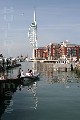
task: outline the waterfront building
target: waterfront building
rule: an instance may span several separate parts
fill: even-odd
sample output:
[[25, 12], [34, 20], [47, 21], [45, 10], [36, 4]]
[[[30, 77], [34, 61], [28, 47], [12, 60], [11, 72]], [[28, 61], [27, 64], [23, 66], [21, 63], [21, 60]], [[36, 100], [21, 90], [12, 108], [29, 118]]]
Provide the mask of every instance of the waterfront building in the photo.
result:
[[58, 60], [63, 62], [64, 63], [68, 63], [66, 61], [72, 62], [70, 61], [75, 61], [75, 62], [80, 60], [80, 45], [72, 44], [69, 42], [67, 41], [69, 40], [66, 40], [60, 43], [61, 44], [57, 43], [51, 43], [44, 47], [39, 47], [34, 49], [34, 53], [35, 59], [39, 59], [54, 60]]
[[40, 47], [35, 49], [34, 54], [35, 52], [35, 58], [38, 59], [42, 59], [53, 60], [57, 60], [60, 56], [60, 44], [54, 43], [50, 43], [50, 44], [44, 47]]
[[35, 47], [34, 52], [35, 59], [39, 60], [40, 59], [47, 59], [47, 51], [46, 47], [38, 47], [40, 48], [36, 48]]
[[68, 42], [63, 42], [61, 45], [61, 57], [65, 59], [66, 58], [71, 61], [79, 61], [80, 57], [80, 45], [72, 44], [71, 44]]
[[60, 44], [56, 43], [50, 43], [47, 47], [48, 54], [47, 52], [48, 56], [48, 60], [57, 60], [60, 56]]
[[48, 58], [49, 60], [53, 60], [62, 59], [63, 62], [68, 61], [66, 60], [73, 61], [79, 61], [80, 59], [80, 45], [72, 44], [69, 42], [67, 41], [69, 40], [66, 40], [60, 43], [61, 44], [55, 43], [50, 43], [47, 47], [47, 53], [48, 51], [47, 55], [48, 53]]

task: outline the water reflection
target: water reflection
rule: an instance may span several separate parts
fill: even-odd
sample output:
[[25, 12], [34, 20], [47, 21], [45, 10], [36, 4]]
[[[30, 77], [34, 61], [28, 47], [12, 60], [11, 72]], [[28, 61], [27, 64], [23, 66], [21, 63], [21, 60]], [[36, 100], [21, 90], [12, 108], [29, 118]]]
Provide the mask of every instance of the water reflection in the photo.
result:
[[4, 112], [4, 111], [8, 113], [10, 113], [14, 110], [12, 109], [13, 103], [13, 101], [12, 98], [15, 91], [16, 93], [17, 87], [20, 83], [20, 81], [14, 81], [16, 82], [12, 81], [0, 81], [0, 119], [1, 117]]
[[0, 119], [1, 117], [4, 112], [8, 113], [12, 113], [13, 109], [13, 96], [15, 91], [16, 93], [16, 90], [22, 91], [24, 87], [25, 88], [26, 88], [28, 92], [30, 92], [32, 96], [33, 101], [33, 105], [29, 108], [36, 109], [37, 109], [38, 102], [37, 91], [37, 87], [38, 81], [36, 80], [37, 81], [27, 80], [22, 81], [16, 80], [18, 81], [13, 82], [15, 81], [9, 81], [3, 82], [5, 81], [1, 82], [0, 80]]
[[34, 83], [28, 86], [28, 90], [31, 91], [32, 95], [33, 94], [34, 106], [33, 104], [32, 108], [37, 109], [37, 104], [38, 106], [37, 102], [38, 104], [38, 98], [36, 93], [37, 89], [37, 82], [35, 81]]
[[[37, 94], [37, 86], [38, 82], [40, 79], [33, 80], [31, 79], [32, 80], [25, 78], [21, 85], [19, 87], [20, 92], [22, 89], [23, 91], [23, 87], [25, 90], [25, 87], [28, 91], [29, 92], [32, 94], [33, 104], [34, 105], [29, 108], [37, 109], [38, 102], [38, 98], [36, 92]], [[30, 66], [28, 67], [30, 68], [26, 67], [25, 69], [23, 68], [25, 74], [27, 68], [28, 69], [32, 69], [32, 70], [34, 74], [39, 73], [40, 73], [39, 67], [40, 68], [42, 67], [38, 66], [41, 64], [38, 62], [32, 62]], [[23, 62], [23, 64], [24, 64], [24, 63]]]
[[[28, 68], [33, 69], [34, 72], [36, 72], [40, 73], [40, 78], [39, 82], [37, 79], [36, 81], [28, 80], [24, 79], [24, 81], [19, 81], [13, 82], [15, 81], [9, 82], [0, 82], [0, 118], [4, 112], [11, 113], [11, 114], [9, 115], [13, 117], [6, 117], [10, 119], [12, 118], [12, 119], [16, 118], [13, 116], [15, 115], [19, 117], [20, 120], [21, 118], [20, 114], [18, 116], [18, 113], [23, 113], [22, 114], [23, 117], [24, 115], [26, 120], [27, 119], [30, 117], [32, 120], [31, 115], [31, 111], [33, 115], [33, 110], [37, 110], [37, 113], [42, 113], [37, 117], [42, 117], [40, 116], [43, 112], [46, 114], [51, 117], [51, 111], [50, 114], [47, 110], [49, 109], [50, 110], [54, 109], [54, 112], [56, 109], [56, 113], [59, 113], [62, 107], [62, 106], [66, 109], [68, 105], [71, 105], [68, 103], [69, 99], [71, 102], [72, 97], [69, 96], [72, 94], [74, 95], [73, 101], [75, 97], [78, 94], [74, 94], [75, 92], [74, 87], [78, 88], [75, 86], [77, 85], [79, 88], [80, 84], [74, 84], [75, 83], [80, 83], [80, 79], [78, 78], [77, 77], [75, 73], [67, 71], [67, 72], [59, 72], [54, 70], [54, 64], [50, 63], [42, 63], [38, 62], [30, 63], [29, 62], [30, 66], [28, 65], [28, 61], [27, 63], [23, 63], [21, 64], [25, 64], [21, 66], [24, 71], [25, 72], [26, 72]], [[13, 107], [13, 94], [15, 102]], [[68, 91], [64, 88], [69, 88]], [[22, 93], [24, 97], [21, 98], [21, 97]], [[67, 101], [67, 106], [65, 107], [66, 103]], [[71, 89], [71, 85], [73, 85], [73, 86]], [[16, 95], [13, 93], [16, 92]], [[12, 112], [13, 110], [14, 107], [14, 112]], [[61, 107], [59, 110], [60, 105]], [[40, 87], [39, 88], [39, 89], [36, 88]], [[75, 89], [77, 90], [78, 92], [78, 89]], [[19, 106], [20, 109], [18, 109]], [[4, 114], [3, 117], [5, 117]], [[26, 113], [23, 112], [25, 111]], [[62, 112], [61, 115], [63, 114]], [[53, 98], [54, 96], [54, 100]], [[66, 101], [65, 99], [66, 97]], [[24, 104], [23, 102], [24, 100]], [[39, 100], [39, 104], [38, 102]], [[63, 109], [62, 111], [64, 111]], [[35, 111], [34, 113], [36, 113]], [[29, 116], [28, 114], [29, 112]], [[13, 71], [14, 73], [14, 70]], [[16, 72], [17, 74], [17, 71]], [[40, 97], [37, 97], [38, 96]], [[76, 97], [77, 98], [79, 97]], [[73, 103], [72, 104], [73, 106]], [[17, 108], [17, 111], [16, 109]], [[68, 109], [67, 110], [68, 112]], [[53, 116], [53, 113], [52, 114]], [[36, 117], [36, 114], [35, 115]]]
[[25, 78], [23, 82], [22, 80], [22, 83], [18, 86], [20, 91], [24, 90], [22, 89], [28, 89], [26, 90], [32, 94], [33, 103], [33, 107], [32, 105], [30, 108], [37, 109], [38, 98], [37, 95], [37, 88], [38, 80], [33, 80], [27, 79]]
[[80, 78], [78, 78], [76, 74], [73, 72], [69, 71], [65, 72], [61, 71], [58, 71], [54, 69], [55, 67], [54, 68], [55, 64], [53, 63], [44, 63], [36, 62], [32, 62], [31, 65], [32, 70], [35, 72], [40, 73], [40, 78], [41, 80], [44, 79], [50, 84], [57, 83], [61, 83], [65, 84], [70, 83], [79, 83], [80, 82]]
[[34, 65], [34, 69], [35, 67], [40, 74], [40, 77], [44, 77], [48, 82], [52, 84], [55, 83], [65, 83], [63, 84], [72, 83], [76, 83], [80, 82], [80, 78], [78, 78], [76, 74], [73, 72], [69, 71], [65, 72], [59, 71], [55, 71], [54, 66], [56, 65], [52, 63], [42, 63], [36, 62]]
[[[16, 89], [17, 90], [21, 91], [25, 86], [27, 86], [27, 90], [32, 93], [33, 105], [32, 107], [31, 105], [31, 108], [36, 109], [37, 107], [38, 100], [36, 92], [37, 88], [37, 79], [36, 81], [30, 80], [25, 80], [24, 78], [24, 81], [18, 81], [20, 80], [12, 81], [13, 80], [7, 81], [0, 81], [0, 119], [2, 115], [5, 111], [7, 113], [11, 113], [13, 110], [13, 96], [15, 91], [16, 93]], [[17, 74], [17, 70], [19, 69], [12, 69], [14, 70], [7, 71], [8, 78], [9, 77], [16, 77]], [[31, 66], [34, 72], [37, 72], [37, 64], [31, 63], [32, 64]], [[26, 71], [24, 72], [26, 72], [28, 68], [27, 67], [24, 69], [24, 68], [23, 65], [21, 66], [23, 69], [24, 70]], [[6, 73], [1, 73], [1, 75], [3, 75]], [[21, 64], [25, 64], [23, 63]]]

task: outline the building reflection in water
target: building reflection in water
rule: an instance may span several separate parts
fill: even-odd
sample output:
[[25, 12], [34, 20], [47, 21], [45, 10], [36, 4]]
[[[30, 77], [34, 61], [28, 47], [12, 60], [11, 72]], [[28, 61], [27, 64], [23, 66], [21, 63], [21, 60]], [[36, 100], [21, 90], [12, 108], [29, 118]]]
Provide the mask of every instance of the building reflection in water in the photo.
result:
[[27, 86], [27, 90], [31, 92], [32, 94], [33, 104], [34, 105], [30, 107], [36, 109], [37, 109], [37, 106], [38, 100], [36, 92], [37, 90], [37, 81], [28, 80], [24, 82], [22, 81], [16, 80], [18, 81], [0, 81], [0, 119], [1, 117], [4, 112], [9, 113], [11, 113], [13, 110], [13, 99], [12, 98], [14, 94], [15, 91], [16, 93], [16, 89], [17, 91], [19, 87], [19, 90], [22, 90], [23, 87]]
[[36, 67], [34, 68], [38, 70], [36, 71], [40, 73], [40, 78], [43, 77], [44, 77], [44, 79], [48, 81], [48, 83], [52, 84], [55, 83], [62, 83], [66, 85], [69, 83], [74, 82], [79, 82], [79, 79], [74, 72], [69, 71], [65, 72], [56, 70], [54, 68], [55, 64], [53, 63], [45, 63], [35, 62], [34, 67]]
[[15, 91], [16, 93], [17, 88], [20, 83], [20, 81], [13, 81], [9, 80], [11, 81], [0, 81], [0, 119], [1, 117], [4, 112], [11, 113], [13, 110], [12, 105], [13, 107], [13, 102], [12, 98]]
[[[15, 91], [16, 93], [17, 88], [19, 88], [19, 90], [22, 90], [23, 87], [27, 86], [27, 90], [32, 93], [33, 105], [34, 106], [30, 106], [32, 107], [30, 108], [37, 109], [38, 105], [37, 89], [37, 87], [38, 81], [36, 80], [37, 81], [28, 80], [30, 81], [26, 80], [24, 82], [16, 81], [0, 81], [0, 119], [1, 117], [4, 112], [10, 113], [14, 110], [12, 109], [13, 103], [13, 102], [12, 98]], [[78, 82], [79, 80], [74, 73], [70, 72], [62, 72], [58, 71], [60, 72], [54, 70], [54, 64], [50, 63], [44, 63], [36, 62], [31, 63], [33, 64], [32, 68], [34, 72], [40, 73], [40, 80], [44, 80], [45, 79], [49, 84], [58, 83], [64, 83], [67, 89], [68, 87], [69, 89], [69, 84], [67, 83], [71, 83]]]

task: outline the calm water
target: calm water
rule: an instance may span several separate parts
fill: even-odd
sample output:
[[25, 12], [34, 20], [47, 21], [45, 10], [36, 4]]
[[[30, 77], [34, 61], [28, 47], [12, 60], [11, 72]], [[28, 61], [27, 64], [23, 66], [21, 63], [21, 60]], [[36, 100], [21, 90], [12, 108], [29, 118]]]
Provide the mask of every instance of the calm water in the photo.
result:
[[[34, 64], [30, 62], [24, 62], [26, 63], [22, 63], [22, 68], [24, 71], [24, 73], [26, 73], [28, 68], [33, 69], [33, 67], [35, 71], [40, 73], [40, 80], [34, 82], [30, 81], [27, 81], [23, 83], [21, 83], [18, 81], [10, 83], [8, 83], [6, 90], [4, 86], [5, 83], [2, 83], [1, 87], [5, 89], [4, 90], [2, 89], [1, 88], [0, 95], [0, 116], [1, 120], [43, 120], [80, 120], [80, 80], [74, 73], [68, 72], [57, 72], [53, 70], [53, 64], [36, 63]], [[15, 69], [9, 72], [9, 75], [12, 76], [16, 76], [18, 68]], [[10, 87], [9, 84], [11, 85]]]

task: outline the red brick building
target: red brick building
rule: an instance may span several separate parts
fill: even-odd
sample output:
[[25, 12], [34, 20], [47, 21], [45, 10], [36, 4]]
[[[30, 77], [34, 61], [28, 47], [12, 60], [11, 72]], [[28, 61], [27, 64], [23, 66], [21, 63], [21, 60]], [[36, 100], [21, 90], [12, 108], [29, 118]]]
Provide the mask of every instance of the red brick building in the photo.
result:
[[35, 58], [36, 59], [47, 59], [47, 51], [46, 47], [41, 47], [37, 48], [34, 50]]
[[45, 47], [40, 47], [35, 49], [34, 54], [35, 52], [35, 58], [38, 59], [43, 59], [56, 60], [60, 58], [66, 59], [66, 58], [70, 60], [70, 59], [74, 61], [77, 61], [75, 60], [79, 61], [80, 57], [80, 45], [72, 44], [71, 44], [67, 41], [65, 41], [59, 44], [55, 43], [51, 43]]
[[60, 56], [60, 44], [54, 43], [51, 44], [51, 43], [47, 46], [47, 50], [48, 54], [47, 52], [48, 56], [48, 59], [53, 60], [58, 59]]
[[61, 57], [69, 59], [72, 59], [73, 61], [77, 61], [75, 60], [79, 61], [80, 55], [80, 45], [72, 44], [69, 43], [65, 41], [61, 44]]

